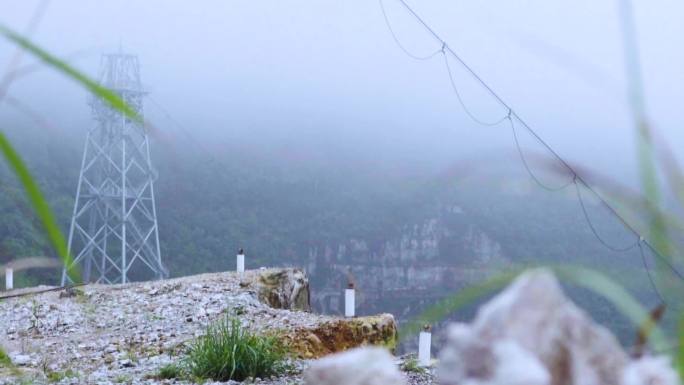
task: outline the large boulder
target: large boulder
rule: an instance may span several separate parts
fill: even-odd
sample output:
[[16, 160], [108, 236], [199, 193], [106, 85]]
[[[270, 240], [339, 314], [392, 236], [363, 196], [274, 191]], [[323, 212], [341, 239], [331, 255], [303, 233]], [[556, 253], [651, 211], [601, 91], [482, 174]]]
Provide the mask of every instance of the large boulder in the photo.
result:
[[404, 385], [405, 381], [387, 350], [379, 347], [364, 347], [328, 356], [313, 362], [304, 375], [305, 385]]
[[[653, 377], [652, 363], [640, 364], [632, 363], [614, 336], [608, 330], [592, 321], [590, 317], [567, 298], [553, 274], [545, 270], [535, 270], [522, 275], [506, 289], [488, 303], [482, 306], [472, 324], [454, 324], [449, 330], [447, 344], [441, 353], [438, 374], [442, 385], [516, 384], [543, 385], [629, 385], [647, 384]], [[671, 367], [658, 361], [658, 369], [666, 368], [673, 374]], [[673, 377], [667, 373], [662, 373], [660, 377], [668, 379]], [[652, 382], [661, 384], [670, 382]]]
[[310, 302], [309, 281], [304, 271], [296, 268], [286, 268], [284, 269], [268, 269], [261, 271], [257, 278], [257, 287], [259, 300], [274, 308], [305, 311], [311, 311]]
[[360, 317], [328, 321], [311, 328], [299, 328], [289, 332], [283, 337], [294, 354], [302, 358], [316, 358], [331, 354], [366, 345], [380, 345], [386, 348], [393, 349], [396, 343], [397, 327], [394, 317], [390, 314], [381, 314], [374, 316]]

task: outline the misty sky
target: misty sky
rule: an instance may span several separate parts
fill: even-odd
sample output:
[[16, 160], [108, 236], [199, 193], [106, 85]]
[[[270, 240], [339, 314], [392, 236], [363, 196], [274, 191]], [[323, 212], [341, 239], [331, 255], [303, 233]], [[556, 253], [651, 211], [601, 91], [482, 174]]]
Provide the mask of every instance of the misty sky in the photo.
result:
[[[389, 153], [408, 162], [422, 162], [425, 158], [452, 159], [513, 149], [510, 126], [482, 127], [467, 118], [451, 90], [441, 55], [423, 63], [409, 58], [393, 42], [377, 0], [258, 1], [250, 0], [196, 1], [145, 0], [114, 1], [52, 0], [34, 35], [35, 41], [57, 55], [68, 57], [80, 51], [71, 63], [88, 74], [97, 75], [100, 53], [122, 49], [140, 56], [144, 83], [153, 97], [208, 146], [220, 149], [221, 141], [252, 143], [276, 149], [298, 143], [323, 143], [351, 156], [367, 148]], [[412, 1], [408, 2], [486, 81], [562, 155], [606, 173], [634, 169], [633, 129], [626, 97], [626, 81], [617, 1]], [[672, 0], [634, 1], [643, 68], [648, 112], [655, 128], [669, 140], [675, 152], [684, 147], [680, 114], [684, 93], [684, 52], [681, 48], [684, 34], [684, 2]], [[91, 122], [85, 90], [48, 69], [16, 81], [9, 92], [65, 129], [85, 130]], [[440, 47], [412, 20], [396, 0], [384, 0], [390, 21], [400, 40], [413, 52], [424, 56]], [[457, 84], [474, 113], [488, 121], [505, 114], [455, 62], [451, 62]], [[3, 1], [0, 22], [16, 30], [24, 30], [38, 1]], [[147, 103], [146, 115], [162, 129], [171, 124], [155, 106]], [[0, 40], [0, 65], [5, 69], [15, 47]], [[23, 117], [4, 104], [0, 107], [0, 118], [7, 123]], [[27, 55], [22, 63], [36, 61]]]

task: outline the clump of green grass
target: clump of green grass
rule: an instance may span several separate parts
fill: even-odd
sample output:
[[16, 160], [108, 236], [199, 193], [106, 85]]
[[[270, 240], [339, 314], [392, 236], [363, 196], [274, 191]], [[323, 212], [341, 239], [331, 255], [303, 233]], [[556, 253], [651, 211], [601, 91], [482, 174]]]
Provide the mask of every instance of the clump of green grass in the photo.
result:
[[8, 354], [1, 348], [0, 349], [0, 367], [12, 367], [13, 365], [11, 360]]
[[188, 372], [191, 376], [201, 379], [211, 379], [217, 381], [227, 381], [231, 380], [242, 381], [249, 378], [259, 377], [263, 378], [283, 374], [287, 369], [286, 361], [287, 355], [287, 350], [276, 336], [264, 336], [253, 334], [241, 327], [239, 320], [232, 318], [225, 318], [207, 329], [206, 334], [198, 338], [190, 345], [184, 362]]
[[122, 375], [118, 375], [114, 380], [115, 383], [131, 383], [132, 381], [132, 377], [128, 375], [126, 375], [120, 374]]
[[49, 371], [46, 375], [48, 382], [52, 383], [56, 383], [61, 381], [67, 378], [71, 378], [78, 377], [78, 374], [74, 371], [70, 369], [65, 370], [67, 371]]
[[179, 365], [171, 363], [173, 364], [168, 364], [160, 368], [154, 378], [159, 380], [180, 378], [183, 377], [183, 369]]
[[420, 366], [418, 361], [415, 355], [409, 355], [404, 361], [401, 365], [401, 370], [405, 372], [419, 373], [423, 373], [427, 371], [424, 367]]

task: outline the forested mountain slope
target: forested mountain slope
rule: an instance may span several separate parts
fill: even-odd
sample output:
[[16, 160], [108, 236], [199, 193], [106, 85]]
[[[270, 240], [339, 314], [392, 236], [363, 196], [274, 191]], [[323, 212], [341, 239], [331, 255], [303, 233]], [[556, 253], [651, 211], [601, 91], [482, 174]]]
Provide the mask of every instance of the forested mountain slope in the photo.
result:
[[[294, 265], [308, 268], [312, 280], [313, 304], [319, 311], [333, 313], [340, 311], [342, 289], [350, 279], [356, 282], [360, 291], [360, 312], [392, 311], [403, 322], [437, 299], [503, 267], [524, 263], [573, 263], [598, 268], [622, 280], [648, 302], [654, 299], [637, 250], [618, 254], [605, 249], [590, 232], [572, 189], [555, 194], [538, 189], [515, 162], [507, 162], [505, 167], [485, 164], [473, 170], [454, 160], [450, 165], [429, 170], [395, 167], [366, 161], [311, 158], [302, 147], [283, 154], [264, 151], [237, 143], [198, 144], [170, 134], [155, 140], [153, 158], [159, 173], [156, 190], [162, 257], [172, 277], [233, 269], [236, 250], [242, 247], [247, 251], [247, 267]], [[83, 142], [81, 135], [64, 133], [58, 140], [35, 129], [10, 133], [37, 177], [66, 233], [71, 214]], [[3, 167], [0, 189], [0, 263], [27, 256], [54, 255], [12, 175]], [[593, 220], [601, 233], [617, 245], [631, 240], [620, 224], [598, 206], [589, 205]], [[57, 284], [58, 272], [53, 269], [39, 269], [17, 275], [17, 285]]]

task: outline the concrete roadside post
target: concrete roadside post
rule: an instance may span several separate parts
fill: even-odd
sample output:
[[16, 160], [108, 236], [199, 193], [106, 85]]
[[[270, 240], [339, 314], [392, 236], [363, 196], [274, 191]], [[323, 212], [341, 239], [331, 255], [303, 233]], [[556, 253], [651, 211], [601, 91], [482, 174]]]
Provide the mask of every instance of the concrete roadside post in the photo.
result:
[[355, 292], [354, 285], [351, 281], [345, 291], [345, 317], [350, 318], [355, 317]]
[[6, 268], [5, 271], [5, 286], [6, 290], [13, 290], [13, 269], [11, 268]]
[[423, 329], [420, 333], [419, 338], [419, 350], [418, 357], [420, 365], [425, 367], [430, 365], [431, 357], [431, 326], [428, 324], [426, 324]]
[[241, 274], [244, 273], [245, 269], [245, 260], [244, 249], [240, 248], [237, 255], [236, 271]]

